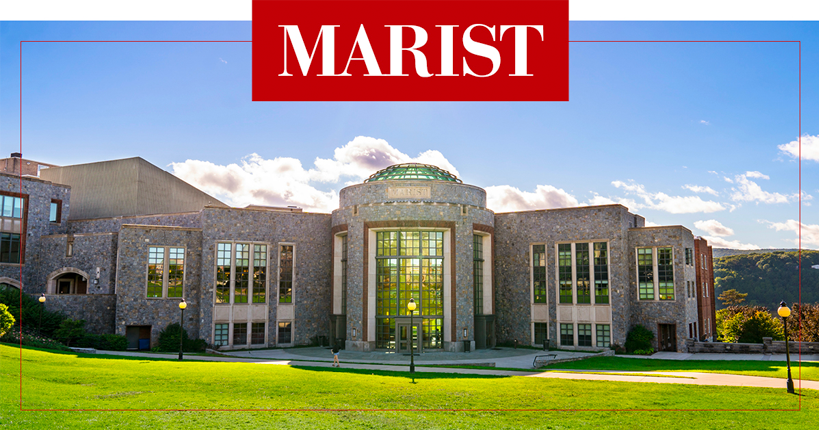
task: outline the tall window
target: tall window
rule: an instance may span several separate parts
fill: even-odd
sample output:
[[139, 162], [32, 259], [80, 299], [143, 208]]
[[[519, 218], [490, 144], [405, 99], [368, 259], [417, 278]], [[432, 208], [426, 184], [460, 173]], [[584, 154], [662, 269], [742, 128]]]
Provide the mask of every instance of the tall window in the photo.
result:
[[279, 303], [292, 303], [293, 266], [293, 245], [280, 245], [280, 251], [279, 274]]
[[601, 347], [610, 347], [610, 324], [596, 324], [596, 346]]
[[229, 324], [225, 323], [220, 324], [215, 324], [214, 339], [214, 346], [227, 346], [228, 344], [229, 328]]
[[534, 323], [534, 328], [535, 338], [534, 343], [538, 345], [543, 345], [548, 342], [548, 323], [539, 323]]
[[562, 346], [573, 346], [574, 344], [573, 328], [573, 324], [566, 324], [560, 323], [560, 341]]
[[546, 263], [546, 256], [545, 245], [534, 245], [532, 248], [533, 270], [533, 285], [534, 303], [547, 303]]
[[589, 243], [577, 243], [575, 246], [576, 274], [577, 296], [577, 303], [591, 303], [590, 276]]
[[473, 235], [473, 286], [474, 308], [474, 315], [483, 315], [483, 266], [484, 262], [483, 253], [483, 236], [477, 235]]
[[248, 334], [247, 330], [248, 324], [246, 323], [234, 323], [233, 338], [233, 346], [242, 345], [246, 345], [248, 341]]
[[654, 282], [653, 269], [654, 271], [652, 249], [650, 248], [637, 248], [638, 264], [638, 273], [639, 295], [639, 300], [654, 300]]
[[277, 344], [288, 344], [292, 343], [292, 327], [291, 322], [278, 322], [278, 335]]
[[61, 223], [61, 208], [62, 204], [61, 200], [52, 199], [50, 205], [49, 218], [49, 222], [57, 223]]
[[672, 248], [658, 248], [657, 251], [658, 260], [657, 273], [660, 300], [675, 300], [674, 286]]
[[347, 235], [343, 235], [345, 236], [341, 236], [342, 253], [341, 262], [341, 314], [346, 315], [347, 305], [347, 255], [348, 239]]
[[265, 322], [259, 323], [252, 323], [251, 344], [264, 344], [265, 336]]
[[685, 264], [688, 265], [692, 265], [694, 264], [693, 259], [693, 249], [689, 248], [685, 248]]
[[148, 247], [148, 266], [147, 287], [146, 296], [150, 298], [176, 298], [183, 297], [184, 266], [185, 260], [185, 248], [177, 247]]
[[24, 200], [20, 197], [6, 196], [0, 196], [0, 207], [2, 211], [0, 214], [0, 262], [5, 263], [21, 263], [21, 236]]
[[608, 270], [607, 243], [605, 242], [593, 243], [594, 251], [594, 272], [595, 294], [595, 304], [609, 304], [609, 291]]
[[571, 244], [560, 244], [558, 245], [559, 299], [559, 303], [573, 303], [572, 292], [572, 259]]
[[267, 245], [246, 243], [217, 243], [216, 268], [216, 303], [232, 303], [236, 304], [261, 303], [266, 303], [266, 294], [268, 258]]
[[592, 335], [591, 324], [577, 324], [578, 332], [578, 346], [592, 346]]
[[406, 305], [411, 297], [417, 302], [416, 316], [422, 324], [425, 347], [441, 347], [443, 320], [443, 232], [431, 231], [378, 231], [376, 235], [376, 348], [395, 348], [395, 316], [408, 316]]

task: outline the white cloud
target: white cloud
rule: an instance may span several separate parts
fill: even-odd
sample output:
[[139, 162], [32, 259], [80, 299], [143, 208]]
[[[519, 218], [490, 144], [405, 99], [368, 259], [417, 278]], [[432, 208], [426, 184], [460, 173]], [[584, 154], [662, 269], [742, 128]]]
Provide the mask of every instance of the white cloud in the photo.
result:
[[765, 203], [786, 203], [791, 200], [794, 200], [799, 197], [797, 195], [789, 196], [780, 193], [764, 191], [757, 183], [747, 178], [754, 178], [769, 179], [768, 176], [756, 171], [749, 171], [744, 174], [735, 176], [734, 181], [737, 185], [737, 188], [732, 188], [733, 193], [730, 198], [734, 201], [753, 201]]
[[645, 223], [645, 227], [654, 227], [659, 226], [661, 225], [654, 222], [646, 220]]
[[227, 64], [229, 63], [221, 58], [219, 58], [220, 61], [225, 64]]
[[218, 165], [207, 161], [193, 160], [171, 164], [174, 175], [232, 206], [241, 207], [251, 204], [279, 206], [296, 205], [310, 211], [329, 212], [338, 207], [338, 196], [336, 191], [323, 191], [314, 186], [315, 183], [338, 183], [342, 177], [350, 177], [354, 179], [353, 183], [358, 183], [376, 171], [393, 164], [416, 162], [436, 165], [458, 176], [457, 169], [438, 151], [426, 151], [413, 158], [392, 147], [385, 140], [359, 136], [340, 148], [336, 148], [333, 159], [316, 158], [313, 169], [305, 169], [300, 160], [287, 157], [265, 159], [254, 153], [243, 158], [239, 164]]
[[742, 243], [737, 240], [731, 241], [718, 237], [708, 236], [703, 236], [708, 242], [710, 246], [717, 248], [726, 248], [744, 250], [756, 250], [761, 249], [758, 245]]
[[750, 178], [759, 178], [767, 180], [771, 179], [770, 178], [769, 176], [762, 173], [758, 171], [747, 171], [744, 175]]
[[735, 233], [732, 229], [723, 225], [719, 221], [713, 220], [698, 221], [694, 222], [695, 227], [713, 236], [731, 236]]
[[734, 182], [731, 178], [727, 177], [723, 177], [724, 180], [729, 183], [733, 183]]
[[534, 192], [521, 191], [520, 189], [507, 185], [491, 186], [485, 188], [487, 195], [487, 206], [497, 212], [502, 212], [541, 209], [548, 209], [579, 206], [579, 202], [576, 198], [565, 191], [549, 185], [538, 185]]
[[[806, 134], [802, 136], [801, 141], [802, 147], [802, 151], [801, 155], [803, 160], [815, 161], [819, 162], [819, 135], [811, 136]], [[794, 158], [799, 158], [799, 141], [796, 140], [789, 143], [777, 146], [779, 150]]]
[[643, 208], [644, 206], [631, 199], [616, 197], [615, 198], [607, 197], [602, 196], [594, 192], [594, 196], [588, 201], [587, 205], [599, 205], [620, 204], [626, 207], [631, 211], [635, 211]]
[[706, 193], [711, 194], [715, 196], [718, 196], [718, 192], [707, 186], [702, 186], [686, 184], [681, 188], [687, 189], [696, 193]]
[[700, 124], [709, 125], [710, 125], [710, 122], [705, 120], [699, 120]]
[[615, 187], [623, 189], [628, 192], [637, 195], [644, 203], [643, 207], [667, 212], [676, 214], [687, 213], [696, 213], [701, 212], [708, 213], [720, 211], [727, 209], [723, 205], [717, 202], [704, 200], [698, 196], [670, 196], [662, 192], [654, 193], [647, 192], [643, 185], [634, 183], [633, 181], [626, 182], [618, 181], [611, 182]]
[[[801, 226], [801, 233], [802, 245], [812, 245], [819, 246], [819, 224], [810, 225], [802, 223]], [[761, 221], [770, 224], [768, 228], [772, 228], [778, 231], [792, 231], [797, 234], [797, 238], [790, 241], [798, 246], [799, 242], [798, 237], [800, 223], [796, 220], [788, 220], [783, 223], [778, 223], [767, 221]]]

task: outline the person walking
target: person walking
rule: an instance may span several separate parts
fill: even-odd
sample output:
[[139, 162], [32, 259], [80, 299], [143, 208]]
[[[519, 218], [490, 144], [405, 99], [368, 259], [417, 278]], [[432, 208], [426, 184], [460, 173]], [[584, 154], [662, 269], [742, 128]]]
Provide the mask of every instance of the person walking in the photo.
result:
[[337, 343], [331, 350], [333, 354], [334, 359], [333, 363], [333, 367], [340, 367], [339, 358], [339, 354], [340, 348]]

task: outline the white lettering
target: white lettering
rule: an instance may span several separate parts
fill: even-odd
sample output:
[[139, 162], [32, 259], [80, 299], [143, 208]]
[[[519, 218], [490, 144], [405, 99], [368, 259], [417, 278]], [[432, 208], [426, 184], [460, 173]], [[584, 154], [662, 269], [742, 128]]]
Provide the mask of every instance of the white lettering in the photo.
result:
[[[383, 76], [372, 48], [370, 42], [363, 24], [360, 27], [353, 46], [344, 71], [340, 76], [353, 76], [347, 72], [350, 64], [353, 60], [359, 61], [364, 60], [368, 73], [363, 76]], [[362, 54], [362, 58], [354, 58], [354, 52], [357, 45], [360, 49]]]
[[[427, 32], [422, 27], [410, 25], [387, 25], [390, 29], [390, 76], [409, 76], [403, 73], [402, 57], [403, 51], [408, 51], [414, 55], [416, 73], [421, 77], [429, 77], [434, 76], [428, 72], [425, 54], [417, 50], [425, 45], [428, 39]], [[415, 40], [412, 46], [408, 48], [403, 47], [403, 28], [409, 28], [413, 30], [415, 35]]]
[[458, 25], [441, 25], [436, 27], [441, 27], [441, 73], [436, 76], [459, 76], [453, 73], [453, 56], [454, 58], [453, 49], [453, 30]]
[[499, 40], [502, 40], [504, 32], [510, 28], [514, 28], [515, 48], [515, 73], [508, 76], [534, 76], [531, 74], [527, 74], [527, 28], [534, 28], [539, 32], [541, 42], [543, 39], [543, 25], [502, 25], [500, 28], [500, 33]]
[[467, 63], [466, 57], [463, 57], [463, 65], [464, 75], [470, 75], [478, 77], [488, 77], [494, 75], [499, 68], [501, 59], [499, 51], [493, 46], [474, 41], [471, 36], [471, 31], [476, 27], [481, 27], [485, 28], [491, 32], [493, 41], [495, 41], [495, 26], [490, 27], [483, 24], [473, 24], [466, 29], [462, 38], [464, 47], [469, 53], [490, 59], [493, 67], [490, 73], [483, 75], [479, 75], [473, 72], [469, 67]]
[[335, 74], [334, 63], [335, 42], [334, 44], [334, 28], [340, 26], [336, 25], [322, 25], [315, 43], [309, 57], [307, 53], [306, 47], [297, 25], [280, 25], [284, 30], [284, 71], [277, 76], [294, 76], [288, 72], [287, 65], [287, 48], [288, 34], [291, 41], [291, 45], [295, 54], [303, 75], [306, 76], [320, 39], [322, 42], [322, 74], [318, 76], [340, 76]]

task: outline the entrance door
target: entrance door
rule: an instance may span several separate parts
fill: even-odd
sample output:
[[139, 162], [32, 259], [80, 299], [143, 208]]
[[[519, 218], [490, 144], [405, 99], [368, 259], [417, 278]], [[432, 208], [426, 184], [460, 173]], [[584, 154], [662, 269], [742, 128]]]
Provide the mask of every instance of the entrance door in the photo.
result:
[[669, 351], [676, 352], [676, 324], [659, 324], [659, 328], [658, 351]]
[[410, 323], [399, 323], [396, 324], [397, 340], [397, 352], [402, 353], [409, 353], [409, 333], [412, 332], [412, 340], [414, 352], [419, 354], [421, 351], [421, 339], [419, 335], [421, 332], [420, 328], [421, 324], [415, 322], [410, 331]]

